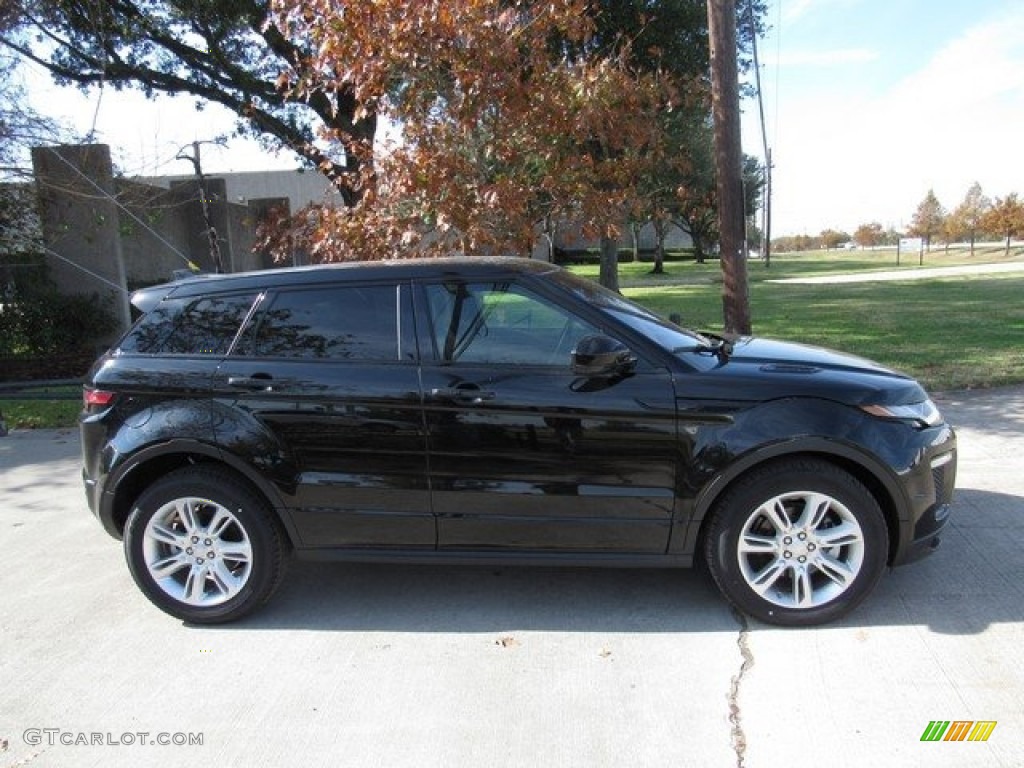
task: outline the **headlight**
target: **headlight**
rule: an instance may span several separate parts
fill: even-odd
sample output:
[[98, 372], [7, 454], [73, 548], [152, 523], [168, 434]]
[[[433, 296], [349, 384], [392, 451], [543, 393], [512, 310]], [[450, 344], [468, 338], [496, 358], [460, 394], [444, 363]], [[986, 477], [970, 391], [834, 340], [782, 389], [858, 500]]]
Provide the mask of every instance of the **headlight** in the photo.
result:
[[932, 401], [929, 399], [921, 402], [907, 405], [866, 405], [860, 406], [862, 410], [876, 417], [907, 422], [921, 428], [935, 426], [943, 422], [940, 412]]

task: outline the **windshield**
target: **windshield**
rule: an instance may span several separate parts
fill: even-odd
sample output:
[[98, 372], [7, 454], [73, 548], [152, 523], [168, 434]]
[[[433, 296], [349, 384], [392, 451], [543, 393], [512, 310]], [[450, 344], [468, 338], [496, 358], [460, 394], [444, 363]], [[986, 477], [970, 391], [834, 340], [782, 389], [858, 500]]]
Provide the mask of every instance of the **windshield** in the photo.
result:
[[592, 281], [579, 278], [566, 271], [553, 272], [550, 277], [562, 287], [570, 291], [592, 305], [598, 306], [617, 320], [669, 352], [677, 355], [683, 352], [705, 351], [716, 346], [716, 342], [694, 331], [682, 328], [659, 317], [647, 309]]

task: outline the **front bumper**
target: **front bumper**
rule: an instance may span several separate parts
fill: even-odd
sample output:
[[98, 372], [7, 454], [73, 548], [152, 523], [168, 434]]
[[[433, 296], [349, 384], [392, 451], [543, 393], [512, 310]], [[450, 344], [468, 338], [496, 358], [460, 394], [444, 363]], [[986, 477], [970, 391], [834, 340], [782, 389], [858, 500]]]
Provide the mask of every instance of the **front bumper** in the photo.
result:
[[933, 440], [912, 472], [908, 489], [911, 501], [912, 519], [911, 535], [900, 546], [891, 565], [902, 565], [919, 560], [932, 552], [940, 545], [941, 533], [950, 520], [956, 479], [957, 459], [956, 437], [952, 429], [944, 425], [937, 429]]

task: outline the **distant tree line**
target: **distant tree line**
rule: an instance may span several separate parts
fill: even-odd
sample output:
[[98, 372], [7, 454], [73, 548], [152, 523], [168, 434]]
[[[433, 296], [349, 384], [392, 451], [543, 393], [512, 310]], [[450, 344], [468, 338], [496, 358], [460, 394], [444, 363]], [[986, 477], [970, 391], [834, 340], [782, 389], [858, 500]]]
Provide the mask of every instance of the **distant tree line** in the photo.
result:
[[892, 227], [886, 228], [876, 221], [860, 224], [852, 234], [827, 228], [817, 235], [802, 235], [781, 237], [773, 240], [773, 249], [780, 252], [816, 250], [828, 250], [850, 247], [866, 248], [896, 245], [901, 237], [921, 237], [928, 252], [934, 244], [941, 243], [947, 250], [952, 243], [968, 242], [972, 256], [978, 239], [994, 239], [1003, 241], [1007, 255], [1013, 238], [1024, 238], [1024, 203], [1015, 192], [994, 200], [985, 195], [980, 184], [975, 182], [967, 191], [962, 201], [951, 211], [947, 211], [931, 188], [917, 207], [905, 232], [898, 231]]

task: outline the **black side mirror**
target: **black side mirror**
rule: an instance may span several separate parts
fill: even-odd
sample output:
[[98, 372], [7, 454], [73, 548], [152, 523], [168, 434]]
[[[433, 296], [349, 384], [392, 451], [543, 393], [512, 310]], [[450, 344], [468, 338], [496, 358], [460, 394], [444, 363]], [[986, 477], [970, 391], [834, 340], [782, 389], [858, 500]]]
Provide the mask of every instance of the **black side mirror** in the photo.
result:
[[619, 376], [629, 374], [634, 370], [637, 360], [636, 356], [622, 343], [609, 337], [600, 335], [593, 335], [582, 338], [577, 344], [571, 355], [571, 366], [574, 374], [591, 378]]

